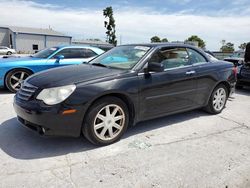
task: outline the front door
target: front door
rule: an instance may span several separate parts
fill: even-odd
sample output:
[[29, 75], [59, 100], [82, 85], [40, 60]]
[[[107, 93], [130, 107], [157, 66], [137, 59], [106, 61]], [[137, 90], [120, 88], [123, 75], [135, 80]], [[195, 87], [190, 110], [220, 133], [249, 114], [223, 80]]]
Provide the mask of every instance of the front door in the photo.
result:
[[148, 63], [154, 62], [162, 63], [166, 69], [162, 72], [155, 72], [147, 74], [139, 74], [140, 84], [140, 115], [142, 119], [149, 119], [154, 117], [158, 117], [175, 112], [181, 111], [187, 109], [193, 108], [195, 106], [196, 86], [195, 72], [192, 66], [189, 61], [188, 54], [185, 48], [166, 48], [161, 50], [152, 56]]

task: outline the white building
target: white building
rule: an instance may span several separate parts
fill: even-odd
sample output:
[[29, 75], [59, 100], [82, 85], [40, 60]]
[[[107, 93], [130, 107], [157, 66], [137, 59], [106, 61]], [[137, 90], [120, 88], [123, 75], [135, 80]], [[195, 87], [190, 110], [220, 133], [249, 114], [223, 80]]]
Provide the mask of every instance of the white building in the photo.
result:
[[59, 32], [55, 31], [51, 29], [42, 29], [23, 27], [16, 27], [12, 26], [8, 27], [1, 27], [0, 25], [0, 46], [5, 46], [10, 47], [16, 49], [17, 52], [26, 53], [33, 53], [47, 47], [50, 47], [58, 45], [62, 45], [66, 44], [67, 45], [71, 44], [72, 37], [71, 36], [67, 36]]
[[114, 47], [115, 46], [106, 42], [95, 40], [85, 40], [77, 39], [73, 39], [72, 42], [72, 44], [77, 45], [84, 45], [96, 47], [100, 48], [106, 51]]

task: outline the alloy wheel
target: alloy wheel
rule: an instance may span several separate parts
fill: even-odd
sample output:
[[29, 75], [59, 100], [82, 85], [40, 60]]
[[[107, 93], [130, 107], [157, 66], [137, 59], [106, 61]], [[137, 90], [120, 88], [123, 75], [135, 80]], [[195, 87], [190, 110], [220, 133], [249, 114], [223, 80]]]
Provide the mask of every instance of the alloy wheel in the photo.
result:
[[225, 104], [227, 96], [226, 92], [224, 88], [218, 88], [214, 94], [213, 101], [213, 106], [216, 111], [221, 111], [223, 108]]
[[21, 88], [21, 83], [30, 75], [26, 72], [22, 71], [19, 71], [15, 72], [15, 73], [11, 75], [10, 80], [10, 85], [13, 89], [17, 91], [18, 90]]
[[97, 114], [94, 121], [94, 131], [97, 137], [102, 140], [104, 141], [111, 140], [117, 137], [122, 130], [124, 126], [125, 122], [125, 114], [122, 108], [119, 106], [115, 104], [109, 104], [111, 105], [107, 105], [100, 110]]

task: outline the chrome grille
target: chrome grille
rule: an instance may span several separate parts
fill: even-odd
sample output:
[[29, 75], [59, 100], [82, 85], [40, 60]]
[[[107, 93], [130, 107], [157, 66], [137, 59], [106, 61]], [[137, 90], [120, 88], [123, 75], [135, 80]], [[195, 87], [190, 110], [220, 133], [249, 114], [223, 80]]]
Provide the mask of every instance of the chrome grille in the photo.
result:
[[21, 87], [17, 94], [17, 97], [22, 100], [28, 101], [33, 95], [38, 88], [26, 82], [24, 82]]

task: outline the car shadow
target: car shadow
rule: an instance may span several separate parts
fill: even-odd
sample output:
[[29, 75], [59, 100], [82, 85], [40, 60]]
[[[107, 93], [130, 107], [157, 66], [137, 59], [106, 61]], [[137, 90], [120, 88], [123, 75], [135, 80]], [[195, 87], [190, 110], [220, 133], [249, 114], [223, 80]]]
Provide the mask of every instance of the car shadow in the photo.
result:
[[63, 155], [70, 153], [80, 152], [90, 150], [96, 148], [96, 147], [88, 142], [83, 137], [77, 138], [53, 137], [43, 137], [22, 126], [17, 120], [17, 118], [13, 118], [3, 122], [0, 126], [0, 147], [5, 153], [14, 158], [19, 159], [33, 159], [44, 158]]
[[139, 134], [143, 132], [150, 131], [156, 129], [157, 129], [168, 126], [174, 126], [174, 124], [178, 124], [178, 123], [192, 119], [198, 118], [202, 116], [211, 116], [211, 114], [209, 114], [204, 111], [200, 110], [192, 110], [194, 111], [190, 111], [182, 113], [176, 114], [150, 120], [144, 121], [139, 123], [134, 126], [129, 128], [127, 132], [125, 133], [124, 138], [127, 138], [134, 135]]
[[4, 88], [0, 88], [0, 95], [3, 94], [14, 94], [12, 93], [6, 89]]
[[250, 87], [245, 87], [241, 89], [236, 89], [235, 93], [238, 94], [248, 96], [250, 96]]
[[[15, 117], [4, 122], [0, 126], [0, 148], [8, 155], [14, 158], [23, 160], [45, 158], [64, 155], [70, 153], [74, 153], [87, 151], [95, 149], [99, 149], [99, 147], [95, 146], [90, 143], [83, 137], [77, 138], [53, 137], [42, 137], [20, 125], [20, 124]], [[128, 129], [122, 139], [126, 139], [131, 136], [144, 132], [175, 124], [184, 121], [208, 115], [204, 112], [196, 110], [194, 111], [188, 112], [156, 119], [139, 123], [135, 126]]]

